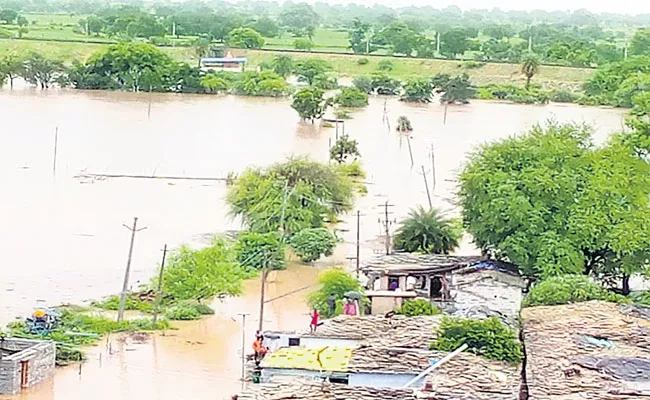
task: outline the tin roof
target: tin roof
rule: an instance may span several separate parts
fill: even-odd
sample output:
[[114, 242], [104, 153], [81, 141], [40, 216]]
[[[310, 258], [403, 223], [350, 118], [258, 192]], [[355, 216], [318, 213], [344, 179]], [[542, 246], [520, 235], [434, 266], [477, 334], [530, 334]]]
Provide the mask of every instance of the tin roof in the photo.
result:
[[347, 372], [352, 352], [352, 348], [330, 347], [314, 348], [292, 347], [287, 348], [282, 348], [267, 355], [260, 365], [264, 368], [295, 369], [300, 369], [314, 371], [343, 372]]

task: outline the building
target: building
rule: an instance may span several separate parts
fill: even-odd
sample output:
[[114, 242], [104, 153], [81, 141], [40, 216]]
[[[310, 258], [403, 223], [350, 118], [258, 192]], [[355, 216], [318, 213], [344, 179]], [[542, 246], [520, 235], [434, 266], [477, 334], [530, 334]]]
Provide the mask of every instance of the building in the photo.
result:
[[229, 51], [225, 56], [221, 57], [205, 57], [200, 59], [200, 64], [201, 68], [208, 69], [213, 69], [238, 72], [239, 71], [243, 71], [247, 62], [247, 59], [242, 57], [234, 57]]
[[526, 308], [522, 310], [523, 334], [527, 359], [525, 379], [530, 399], [564, 400], [583, 399], [596, 400], [613, 399], [622, 400], [629, 399], [650, 398], [650, 309], [627, 305], [594, 301], [575, 304]]
[[0, 395], [14, 395], [19, 394], [22, 390], [36, 385], [41, 382], [50, 378], [54, 375], [55, 365], [56, 348], [54, 342], [11, 338], [0, 338]]
[[508, 263], [483, 259], [477, 256], [459, 256], [412, 254], [407, 253], [381, 256], [370, 261], [361, 269], [368, 279], [368, 296], [371, 301], [371, 313], [377, 315], [385, 314], [401, 306], [405, 301], [415, 298], [429, 299], [441, 308], [451, 314], [470, 317], [499, 315], [511, 321], [517, 318], [526, 285], [525, 280], [519, 276], [517, 267]]

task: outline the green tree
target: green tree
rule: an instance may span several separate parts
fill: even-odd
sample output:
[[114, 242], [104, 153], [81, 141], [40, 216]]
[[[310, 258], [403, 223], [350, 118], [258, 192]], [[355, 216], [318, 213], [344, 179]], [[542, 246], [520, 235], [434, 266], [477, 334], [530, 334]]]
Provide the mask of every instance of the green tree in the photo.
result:
[[469, 32], [465, 29], [457, 28], [445, 32], [440, 35], [441, 47], [441, 53], [453, 60], [458, 54], [462, 54], [469, 49]]
[[201, 37], [196, 39], [192, 43], [192, 48], [198, 60], [198, 66], [200, 67], [201, 63], [201, 59], [209, 55], [212, 43], [209, 39]]
[[10, 88], [13, 89], [13, 84], [15, 79], [23, 74], [24, 68], [24, 59], [18, 55], [16, 53], [12, 52], [0, 58], [0, 75], [4, 75], [8, 79], [10, 84]]
[[330, 150], [330, 159], [337, 162], [338, 164], [342, 164], [348, 161], [348, 159], [353, 157], [355, 162], [357, 158], [361, 157], [360, 153], [358, 149], [358, 143], [355, 139], [350, 139], [348, 135], [342, 135], [336, 142]]
[[419, 43], [420, 37], [417, 33], [410, 29], [407, 25], [400, 21], [396, 21], [386, 28], [382, 30], [379, 34], [384, 42], [389, 46], [391, 52], [397, 54], [402, 54], [408, 56], [412, 56]]
[[26, 58], [24, 62], [24, 67], [21, 71], [22, 77], [28, 82], [34, 85], [40, 86], [41, 89], [47, 89], [59, 78], [65, 73], [65, 69], [61, 61], [47, 58], [38, 53], [31, 53]]
[[215, 74], [207, 74], [201, 78], [200, 83], [203, 88], [209, 93], [216, 93], [223, 92], [227, 91], [230, 87], [230, 83], [223, 78]]
[[9, 24], [11, 25], [16, 20], [18, 16], [17, 12], [11, 9], [3, 9], [1, 10], [0, 11], [0, 22], [4, 22], [5, 24]]
[[322, 76], [332, 68], [326, 61], [318, 58], [311, 58], [306, 60], [301, 60], [295, 63], [294, 73], [297, 75], [300, 82], [304, 82], [310, 85], [313, 85], [315, 80], [318, 76]]
[[460, 196], [465, 227], [473, 236], [476, 244], [485, 252], [505, 258], [518, 265], [524, 276], [547, 277], [568, 274], [594, 273], [598, 276], [620, 279], [622, 288], [626, 292], [630, 275], [646, 271], [650, 238], [650, 166], [638, 157], [627, 147], [615, 141], [597, 149], [590, 142], [590, 128], [583, 126], [550, 124], [546, 127], [535, 126], [528, 134], [501, 140], [482, 147], [471, 156], [460, 177]]
[[228, 43], [232, 46], [249, 49], [257, 49], [261, 48], [264, 44], [264, 40], [258, 32], [251, 28], [237, 28], [230, 31], [228, 39]]
[[539, 71], [540, 65], [540, 61], [538, 56], [532, 53], [527, 53], [522, 60], [521, 73], [526, 76], [526, 88], [530, 88], [530, 83], [532, 79]]
[[397, 121], [396, 131], [402, 134], [410, 134], [413, 130], [410, 120], [405, 116], [400, 116]]
[[23, 27], [27, 26], [29, 23], [29, 21], [23, 16], [18, 16], [16, 19], [16, 25]]
[[334, 98], [334, 104], [336, 104], [345, 107], [364, 107], [368, 105], [368, 95], [366, 92], [359, 89], [355, 87], [344, 87], [338, 95]]
[[353, 80], [353, 85], [358, 89], [364, 92], [365, 93], [369, 94], [373, 92], [373, 86], [372, 77], [371, 77], [367, 75], [358, 75], [360, 76], [356, 76]]
[[233, 93], [238, 94], [252, 96], [261, 96], [278, 97], [283, 96], [289, 92], [289, 88], [285, 80], [278, 75], [271, 71], [263, 71], [259, 73], [255, 71], [248, 71], [242, 74], [238, 74], [237, 79], [234, 83], [233, 88]]
[[327, 109], [331, 105], [331, 101], [325, 99], [323, 90], [317, 87], [310, 87], [306, 88], [303, 88], [297, 91], [293, 96], [292, 108], [295, 109], [303, 120], [310, 120], [313, 124], [315, 119], [319, 119], [323, 117]]
[[314, 46], [314, 44], [311, 40], [307, 39], [297, 38], [299, 39], [294, 40], [293, 45], [296, 50], [307, 51], [311, 51]]
[[243, 280], [249, 276], [238, 264], [233, 244], [225, 239], [216, 237], [210, 246], [203, 249], [197, 250], [184, 246], [171, 254], [165, 267], [163, 275], [163, 288], [165, 294], [172, 297], [176, 300], [198, 300], [210, 298], [219, 294], [235, 295], [241, 293]]
[[284, 78], [288, 76], [293, 72], [294, 66], [294, 62], [292, 57], [287, 55], [275, 55], [271, 63], [272, 68], [275, 73]]
[[292, 33], [296, 36], [306, 36], [311, 40], [318, 23], [318, 16], [314, 11], [312, 7], [306, 3], [292, 4], [287, 3], [284, 10], [280, 13], [280, 22]]
[[536, 283], [530, 290], [524, 301], [524, 306], [528, 307], [537, 306], [548, 306], [584, 302], [594, 300], [617, 302], [625, 302], [629, 301], [623, 296], [611, 292], [589, 277], [581, 275], [562, 275], [549, 278]]
[[442, 94], [440, 101], [444, 104], [450, 104], [459, 103], [464, 104], [468, 103], [470, 98], [474, 97], [475, 91], [468, 75], [466, 74], [462, 74], [452, 78], [447, 75], [440, 74], [432, 79], [432, 84], [436, 89], [436, 91]]
[[265, 169], [251, 168], [242, 173], [229, 188], [226, 199], [232, 215], [241, 218], [244, 225], [252, 231], [263, 233], [281, 231], [287, 238], [304, 229], [323, 227], [326, 219], [335, 220], [339, 214], [348, 211], [352, 208], [353, 186], [349, 178], [333, 166], [312, 161], [305, 158], [294, 158], [282, 163], [277, 163]]
[[357, 279], [352, 276], [341, 269], [331, 269], [325, 271], [320, 274], [318, 282], [320, 286], [319, 290], [310, 294], [308, 302], [311, 307], [317, 309], [320, 314], [328, 318], [335, 316], [335, 314], [331, 314], [329, 308], [327, 300], [332, 294], [337, 304], [337, 308], [336, 312], [340, 313], [340, 306], [347, 292], [354, 291], [362, 292], [363, 288]]
[[277, 270], [285, 268], [285, 246], [280, 235], [276, 232], [265, 233], [249, 232], [243, 232], [238, 235], [235, 249], [239, 265], [248, 269], [262, 269]]
[[255, 31], [259, 32], [262, 36], [271, 38], [279, 36], [281, 33], [280, 27], [276, 21], [270, 18], [266, 17], [261, 17], [251, 26]]
[[643, 28], [637, 30], [630, 44], [630, 48], [629, 50], [632, 55], [646, 56], [650, 55], [650, 28]]
[[337, 240], [334, 234], [325, 228], [307, 228], [292, 236], [290, 242], [291, 247], [295, 253], [304, 262], [314, 262], [324, 256], [331, 256], [336, 245]]
[[394, 245], [397, 250], [409, 252], [419, 252], [429, 254], [448, 254], [457, 248], [462, 234], [462, 230], [459, 223], [453, 220], [444, 217], [440, 211], [436, 209], [426, 210], [420, 206], [411, 210], [408, 217], [403, 221], [397, 231], [394, 241]]
[[371, 76], [372, 82], [372, 91], [378, 94], [383, 95], [397, 95], [400, 91], [402, 85], [400, 81], [391, 77], [384, 73], [376, 73]]
[[415, 102], [428, 103], [432, 101], [433, 97], [433, 86], [430, 80], [425, 78], [412, 78], [407, 80], [403, 87], [403, 92], [400, 100], [408, 102]]
[[358, 54], [363, 53], [368, 54], [377, 49], [371, 45], [372, 28], [370, 24], [363, 22], [358, 18], [354, 18], [351, 27], [348, 31], [350, 48], [353, 52]]

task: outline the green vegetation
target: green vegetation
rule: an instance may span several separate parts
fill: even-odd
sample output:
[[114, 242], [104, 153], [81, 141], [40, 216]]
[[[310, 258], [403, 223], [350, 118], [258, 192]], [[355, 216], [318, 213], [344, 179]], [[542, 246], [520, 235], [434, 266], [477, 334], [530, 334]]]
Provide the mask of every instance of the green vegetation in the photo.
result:
[[650, 90], [650, 57], [635, 57], [624, 61], [608, 64], [601, 67], [597, 70], [593, 77], [586, 82], [584, 86], [585, 92], [585, 97], [582, 102], [588, 104], [600, 104], [623, 107], [632, 107], [634, 97]]
[[408, 252], [416, 252], [428, 254], [448, 254], [458, 247], [460, 238], [462, 237], [462, 229], [458, 222], [444, 217], [440, 211], [436, 209], [425, 210], [423, 207], [419, 206], [411, 210], [408, 217], [402, 222], [395, 235], [394, 241], [394, 245], [397, 250]]
[[266, 269], [277, 270], [285, 268], [285, 247], [279, 233], [275, 232], [266, 233], [248, 232], [243, 232], [238, 235], [235, 249], [237, 253], [237, 260], [241, 266], [250, 269]]
[[491, 100], [507, 100], [515, 103], [530, 104], [546, 104], [551, 100], [561, 102], [573, 102], [578, 100], [579, 96], [567, 91], [558, 91], [551, 93], [543, 90], [536, 86], [532, 85], [527, 88], [514, 85], [504, 85], [493, 84], [478, 88], [477, 95], [478, 99]]
[[396, 130], [398, 132], [402, 134], [408, 134], [413, 131], [413, 128], [411, 123], [407, 116], [400, 116], [397, 121]]
[[326, 220], [335, 221], [338, 215], [351, 209], [353, 198], [353, 185], [349, 178], [333, 166], [312, 161], [306, 158], [292, 158], [284, 162], [274, 164], [265, 169], [249, 168], [239, 176], [229, 188], [227, 196], [227, 202], [233, 215], [241, 217], [244, 224], [249, 230], [257, 232], [282, 232], [287, 239], [306, 228], [322, 228]]
[[432, 305], [430, 301], [423, 299], [417, 299], [413, 300], [408, 300], [399, 308], [394, 312], [397, 314], [404, 315], [409, 317], [416, 316], [429, 316], [441, 314], [441, 310]]
[[330, 150], [330, 160], [336, 161], [339, 165], [340, 164], [346, 163], [349, 159], [353, 158], [353, 162], [357, 160], [361, 155], [358, 149], [358, 143], [355, 139], [350, 139], [348, 135], [342, 135], [336, 142]]
[[463, 74], [453, 77], [446, 74], [438, 74], [431, 79], [431, 81], [433, 86], [438, 93], [442, 93], [440, 101], [444, 104], [467, 104], [470, 98], [475, 97], [475, 91], [470, 80], [469, 75]]
[[408, 102], [417, 102], [428, 103], [432, 101], [434, 88], [430, 79], [422, 78], [413, 78], [408, 80], [407, 80], [403, 86], [403, 92], [400, 98], [400, 100]]
[[303, 262], [314, 262], [324, 256], [331, 256], [337, 243], [337, 239], [335, 235], [325, 228], [306, 228], [291, 237], [290, 244], [295, 254], [299, 256]]
[[[125, 306], [125, 310], [135, 310], [147, 313], [153, 312], [153, 303], [149, 301], [141, 300], [137, 293], [128, 293], [126, 299]], [[116, 295], [111, 295], [100, 301], [95, 301], [91, 303], [92, 306], [100, 309], [117, 311], [119, 308], [120, 296]]]
[[540, 66], [540, 61], [538, 56], [532, 53], [528, 53], [530, 54], [525, 55], [522, 61], [522, 72], [526, 77], [526, 88], [529, 88], [532, 78], [539, 72]]
[[297, 111], [302, 120], [311, 120], [312, 124], [313, 124], [315, 120], [323, 117], [327, 109], [332, 103], [330, 99], [324, 99], [324, 91], [318, 87], [309, 87], [307, 88], [303, 88], [294, 93], [291, 107]]
[[[356, 278], [341, 269], [329, 269], [320, 274], [318, 282], [320, 286], [320, 289], [310, 294], [308, 302], [311, 307], [317, 309], [323, 317], [330, 318], [342, 313], [342, 302], [347, 292], [354, 291], [363, 293], [363, 288]], [[327, 300], [330, 295], [334, 296], [336, 303], [336, 310], [334, 314], [331, 314], [328, 305]]]
[[524, 359], [521, 345], [517, 338], [515, 331], [503, 325], [499, 319], [494, 317], [482, 320], [444, 317], [439, 327], [437, 340], [431, 344], [431, 348], [440, 351], [452, 351], [466, 343], [469, 351], [475, 354], [483, 356], [489, 359], [517, 363]]
[[581, 275], [562, 275], [548, 278], [536, 283], [530, 290], [524, 301], [524, 306], [558, 305], [596, 300], [625, 303], [630, 301], [625, 297], [614, 293], [608, 290], [598, 283], [594, 282], [591, 278]]
[[228, 36], [228, 42], [231, 46], [249, 49], [257, 49], [261, 48], [264, 44], [264, 40], [258, 32], [251, 28], [236, 28], [231, 31]]
[[242, 291], [242, 281], [252, 275], [248, 270], [239, 265], [233, 243], [223, 238], [215, 237], [210, 246], [197, 250], [184, 246], [170, 254], [163, 276], [163, 288], [165, 295], [177, 302], [185, 300], [197, 300], [206, 299], [221, 294], [237, 295]]
[[[325, 61], [319, 58], [311, 58], [304, 60], [300, 60], [294, 63], [294, 69], [293, 71], [298, 78], [298, 82], [303, 82], [313, 86], [318, 80], [322, 81], [327, 72], [331, 70], [331, 66]], [[321, 89], [327, 89], [326, 87]]]
[[368, 96], [367, 92], [355, 87], [349, 88], [346, 87], [341, 89], [341, 92], [336, 96], [334, 100], [334, 104], [345, 107], [364, 107], [368, 105]]
[[591, 141], [591, 129], [585, 126], [551, 124], [545, 127], [535, 126], [528, 134], [499, 140], [482, 146], [472, 154], [460, 177], [460, 199], [465, 227], [473, 235], [475, 242], [484, 252], [507, 259], [519, 266], [521, 273], [527, 276], [546, 278], [559, 275], [591, 273], [608, 281], [619, 281], [624, 294], [629, 293], [629, 275], [645, 272], [650, 246], [650, 165], [638, 157], [628, 144], [636, 136], [615, 136], [614, 140], [600, 147], [595, 147]]

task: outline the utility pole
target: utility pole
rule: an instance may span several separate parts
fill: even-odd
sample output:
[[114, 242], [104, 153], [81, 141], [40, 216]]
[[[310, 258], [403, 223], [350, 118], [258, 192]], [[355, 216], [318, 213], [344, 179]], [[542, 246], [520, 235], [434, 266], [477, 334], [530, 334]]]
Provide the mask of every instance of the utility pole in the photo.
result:
[[437, 32], [437, 36], [436, 51], [437, 54], [435, 55], [439, 56], [440, 55], [441, 45], [441, 36], [440, 32]]
[[163, 277], [165, 262], [167, 251], [167, 244], [165, 244], [163, 250], [163, 254], [159, 274], [159, 278], [158, 282], [155, 302], [154, 307], [153, 325], [156, 326], [159, 310], [159, 305], [162, 298], [162, 289]]
[[58, 142], [58, 125], [55, 129], [54, 147], [53, 164], [53, 177], [57, 176], [56, 175], [57, 156]]
[[241, 358], [242, 362], [241, 371], [241, 379], [243, 383], [245, 380], [245, 366], [246, 358], [245, 354], [246, 336], [246, 316], [251, 315], [247, 313], [241, 313], [239, 314], [242, 318], [242, 341], [241, 354], [242, 352]]
[[120, 300], [118, 312], [117, 321], [119, 322], [123, 320], [124, 311], [129, 280], [132, 257], [135, 237], [136, 232], [141, 231], [148, 228], [143, 228], [137, 229], [137, 224], [138, 218], [134, 217], [133, 227], [130, 227], [124, 224], [123, 226], [131, 231], [131, 238], [128, 256], [126, 269], [123, 284], [122, 291], [120, 295]]
[[432, 192], [436, 193], [435, 192], [436, 184], [436, 178], [435, 159], [434, 146], [432, 142], [430, 149], [430, 153], [432, 165], [432, 179], [433, 177], [432, 184]]
[[267, 258], [265, 258], [263, 262], [264, 263], [262, 268], [261, 279], [260, 300], [259, 323], [258, 329], [261, 333], [263, 330], [264, 307], [265, 301], [265, 290], [268, 271], [267, 268]]
[[410, 139], [410, 135], [408, 135], [406, 136], [409, 152], [411, 164], [411, 168], [413, 168], [414, 164], [414, 162], [412, 150]]
[[361, 215], [359, 209], [357, 212], [357, 222], [356, 243], [356, 274], [357, 278], [359, 278], [360, 268], [360, 217]]
[[424, 165], [421, 166], [422, 171], [422, 175], [424, 180], [425, 187], [428, 199], [428, 204], [429, 202], [430, 209], [433, 209], [432, 201], [431, 196], [429, 189], [427, 178], [425, 170]]
[[379, 207], [384, 207], [384, 214], [385, 218], [383, 223], [385, 230], [385, 247], [386, 255], [390, 255], [391, 246], [390, 229], [391, 225], [395, 222], [389, 220], [389, 207], [393, 207], [395, 205], [389, 204], [388, 200], [383, 204]]

